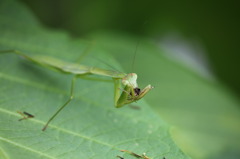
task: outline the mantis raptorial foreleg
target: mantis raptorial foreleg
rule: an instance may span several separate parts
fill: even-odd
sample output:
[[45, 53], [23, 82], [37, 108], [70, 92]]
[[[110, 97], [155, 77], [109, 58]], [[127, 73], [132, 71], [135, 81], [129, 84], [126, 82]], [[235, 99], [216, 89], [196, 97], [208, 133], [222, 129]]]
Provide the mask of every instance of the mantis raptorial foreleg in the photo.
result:
[[60, 107], [54, 115], [50, 118], [42, 129], [42, 131], [45, 131], [49, 123], [58, 115], [60, 111], [64, 108], [71, 102], [74, 97], [74, 89], [75, 83], [77, 76], [75, 75], [72, 79], [71, 83], [70, 96], [68, 100]]

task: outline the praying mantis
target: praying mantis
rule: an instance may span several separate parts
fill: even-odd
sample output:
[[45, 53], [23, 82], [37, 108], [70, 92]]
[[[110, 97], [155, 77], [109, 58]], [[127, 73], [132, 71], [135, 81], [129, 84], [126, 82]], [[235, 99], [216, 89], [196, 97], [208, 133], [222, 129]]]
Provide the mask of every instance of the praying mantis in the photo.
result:
[[[131, 73], [127, 74], [115, 71], [102, 69], [101, 68], [93, 67], [82, 65], [76, 63], [66, 62], [52, 57], [40, 55], [27, 55], [21, 51], [15, 50], [0, 50], [0, 54], [7, 53], [12, 53], [22, 57], [29, 61], [38, 65], [43, 66], [46, 68], [52, 69], [59, 72], [74, 75], [74, 76], [71, 82], [70, 96], [68, 100], [51, 116], [42, 129], [42, 131], [45, 131], [51, 121], [71, 102], [74, 97], [74, 87], [76, 78], [81, 78], [93, 74], [97, 75], [110, 77], [113, 79], [114, 87], [114, 104], [116, 108], [120, 108], [126, 105], [139, 100], [145, 96], [153, 87], [149, 84], [143, 89], [139, 89], [137, 82], [137, 73]], [[121, 90], [121, 84], [125, 87]]]

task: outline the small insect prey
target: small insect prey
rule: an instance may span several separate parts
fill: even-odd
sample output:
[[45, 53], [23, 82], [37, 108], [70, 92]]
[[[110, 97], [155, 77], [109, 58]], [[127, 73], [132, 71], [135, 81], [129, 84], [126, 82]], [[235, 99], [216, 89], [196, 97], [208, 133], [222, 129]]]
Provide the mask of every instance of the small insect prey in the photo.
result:
[[34, 118], [34, 115], [33, 115], [29, 113], [24, 111], [25, 112], [16, 111], [22, 116], [24, 117], [18, 120], [19, 121], [24, 120], [30, 118]]
[[[135, 73], [131, 73], [127, 74], [115, 71], [102, 69], [101, 68], [91, 67], [74, 63], [67, 62], [51, 57], [47, 56], [35, 55], [26, 55], [26, 54], [16, 50], [1, 50], [0, 54], [7, 53], [13, 53], [18, 55], [34, 63], [59, 72], [69, 74], [73, 74], [74, 76], [72, 80], [71, 86], [70, 95], [69, 99], [57, 110], [47, 122], [43, 128], [42, 130], [44, 131], [52, 120], [58, 115], [58, 113], [70, 103], [74, 97], [74, 86], [76, 78], [83, 78], [86, 76], [94, 74], [97, 75], [110, 77], [113, 79], [114, 87], [114, 104], [116, 108], [120, 108], [124, 106], [137, 101], [144, 97], [153, 87], [150, 85], [148, 85], [143, 89], [138, 88], [137, 79], [137, 74]], [[123, 85], [123, 89], [121, 93], [121, 85]]]

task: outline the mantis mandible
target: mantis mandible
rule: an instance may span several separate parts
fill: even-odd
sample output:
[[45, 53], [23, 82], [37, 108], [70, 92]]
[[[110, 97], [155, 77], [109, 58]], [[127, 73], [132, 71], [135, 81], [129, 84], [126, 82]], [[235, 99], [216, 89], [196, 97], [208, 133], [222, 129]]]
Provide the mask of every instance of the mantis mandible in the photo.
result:
[[[24, 54], [24, 53], [17, 50], [2, 50], [0, 53], [13, 53], [22, 57], [26, 59], [27, 60], [39, 65], [44, 66], [48, 68], [51, 68], [59, 72], [70, 74], [73, 74], [74, 76], [71, 83], [70, 96], [68, 100], [53, 114], [42, 129], [42, 131], [45, 131], [50, 122], [57, 116], [59, 112], [69, 104], [74, 97], [74, 86], [76, 78], [80, 78], [84, 76], [94, 74], [103, 76], [107, 76], [112, 78], [114, 83], [114, 104], [116, 108], [120, 108], [126, 105], [139, 100], [145, 96], [153, 87], [150, 85], [148, 85], [143, 89], [138, 88], [137, 79], [137, 74], [135, 73], [131, 73], [127, 74], [110, 70], [100, 69], [102, 68], [91, 67], [74, 63], [66, 62], [63, 61], [52, 57], [39, 55], [31, 55], [31, 56]], [[121, 82], [124, 87], [121, 93]]]

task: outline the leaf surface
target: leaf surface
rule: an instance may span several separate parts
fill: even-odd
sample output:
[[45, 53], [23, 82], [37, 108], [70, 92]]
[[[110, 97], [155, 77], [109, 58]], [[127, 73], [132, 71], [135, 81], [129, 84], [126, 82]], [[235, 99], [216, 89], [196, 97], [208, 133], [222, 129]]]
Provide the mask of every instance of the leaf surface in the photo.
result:
[[[114, 108], [113, 93], [113, 84], [110, 78], [101, 78], [97, 76], [92, 76], [95, 78], [100, 78], [100, 80], [90, 79], [86, 78], [77, 80], [74, 92], [75, 98], [57, 117], [49, 126], [45, 132], [40, 131], [51, 115], [68, 99], [70, 92], [71, 75], [64, 74], [36, 65], [13, 54], [0, 54], [0, 61], [0, 153], [0, 158], [13, 158], [24, 159], [29, 158], [70, 159], [97, 159], [101, 158], [112, 159], [119, 155], [128, 156], [119, 152], [122, 148], [139, 154], [146, 153], [150, 157], [156, 159], [162, 159], [164, 155], [168, 159], [183, 159], [187, 158], [175, 144], [171, 138], [169, 131], [169, 127], [152, 109], [143, 99], [137, 103], [141, 110], [136, 110], [129, 107], [125, 107], [121, 109]], [[47, 29], [42, 26], [25, 6], [20, 3], [10, 0], [0, 1], [0, 50], [13, 49], [19, 50], [30, 55], [37, 54], [54, 57], [69, 62], [73, 62], [103, 68], [108, 68], [107, 64], [112, 65], [119, 70], [123, 70], [119, 64], [107, 52], [102, 46], [96, 47], [90, 51], [86, 51], [92, 46], [92, 42], [79, 39], [74, 39], [64, 32]], [[35, 118], [26, 120], [18, 121], [21, 117], [16, 111], [25, 111], [35, 116]]]

